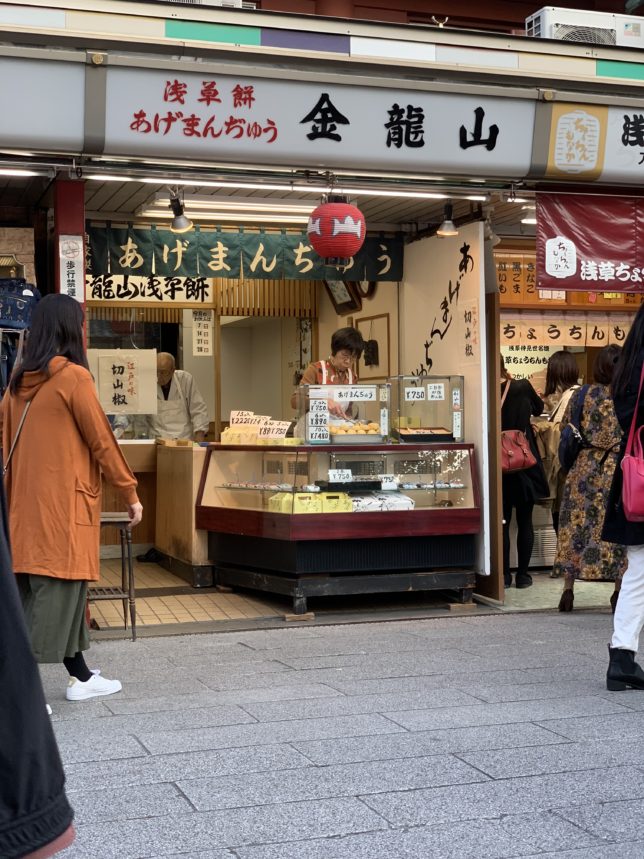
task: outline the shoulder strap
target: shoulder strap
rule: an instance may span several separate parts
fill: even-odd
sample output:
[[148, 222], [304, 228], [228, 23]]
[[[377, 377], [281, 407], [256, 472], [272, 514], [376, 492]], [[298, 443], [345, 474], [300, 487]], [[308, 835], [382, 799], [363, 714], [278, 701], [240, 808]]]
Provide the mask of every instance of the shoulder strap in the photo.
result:
[[32, 401], [30, 399], [26, 404], [19, 422], [17, 430], [11, 445], [10, 450], [3, 468], [3, 477], [6, 476], [12, 456], [19, 438], [27, 413]]
[[632, 419], [626, 446], [625, 455], [631, 455], [632, 453], [636, 428], [639, 404], [642, 392], [642, 388], [644, 383], [644, 365], [643, 363], [640, 380], [638, 395]]
[[575, 408], [574, 415], [571, 415], [572, 421], [579, 430], [582, 418], [583, 408], [587, 392], [591, 385], [587, 384], [580, 388], [578, 392], [579, 394]]
[[505, 388], [501, 399], [501, 410], [502, 408], [510, 388], [511, 381], [509, 378], [506, 382]]

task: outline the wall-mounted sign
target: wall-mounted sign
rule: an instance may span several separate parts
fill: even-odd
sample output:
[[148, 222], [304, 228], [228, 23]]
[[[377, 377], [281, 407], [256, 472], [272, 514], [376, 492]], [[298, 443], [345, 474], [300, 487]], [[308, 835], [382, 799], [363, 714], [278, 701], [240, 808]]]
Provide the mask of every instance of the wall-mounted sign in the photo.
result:
[[85, 298], [85, 282], [83, 236], [79, 235], [60, 235], [58, 243], [59, 261], [60, 292], [69, 296], [83, 304]]
[[106, 414], [157, 414], [156, 350], [87, 349], [89, 367], [95, 380], [100, 402]]
[[[305, 233], [229, 232], [198, 230], [179, 235], [163, 229], [125, 227], [121, 228], [88, 226], [87, 231], [89, 244], [88, 277], [133, 276], [150, 278], [144, 293], [135, 294], [135, 283], [128, 280], [118, 300], [163, 302], [167, 290], [185, 278], [192, 279], [180, 301], [205, 303], [206, 299], [197, 294], [208, 278], [253, 278], [268, 279], [401, 281], [403, 271], [403, 242], [401, 236], [368, 236], [358, 253], [341, 269], [325, 265], [313, 249]], [[99, 285], [101, 294], [92, 295], [89, 288], [87, 299], [112, 300], [104, 295], [104, 279]]]
[[602, 347], [610, 344], [623, 345], [632, 323], [632, 319], [625, 316], [576, 313], [565, 313], [553, 318], [517, 314], [510, 317], [501, 319], [501, 346], [530, 352], [534, 358], [539, 353], [551, 348], [555, 351], [567, 347]]
[[640, 292], [644, 290], [644, 199], [632, 197], [538, 194], [537, 199], [537, 264], [539, 288], [555, 290], [595, 290], [605, 292]]
[[528, 100], [461, 94], [430, 93], [419, 90], [355, 86], [292, 80], [276, 80], [240, 73], [234, 76], [136, 69], [108, 65], [105, 153], [113, 155], [228, 161], [368, 169], [445, 171], [465, 175], [525, 176], [530, 165], [535, 104]]

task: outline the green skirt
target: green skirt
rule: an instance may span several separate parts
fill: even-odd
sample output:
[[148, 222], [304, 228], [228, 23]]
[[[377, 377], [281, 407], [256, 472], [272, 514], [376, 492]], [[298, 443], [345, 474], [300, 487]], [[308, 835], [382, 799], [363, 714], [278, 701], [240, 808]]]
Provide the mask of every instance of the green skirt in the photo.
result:
[[84, 580], [66, 580], [31, 574], [17, 573], [16, 578], [24, 611], [34, 656], [38, 663], [61, 663], [65, 657], [73, 657], [76, 653], [89, 649], [89, 637], [85, 617], [88, 583]]

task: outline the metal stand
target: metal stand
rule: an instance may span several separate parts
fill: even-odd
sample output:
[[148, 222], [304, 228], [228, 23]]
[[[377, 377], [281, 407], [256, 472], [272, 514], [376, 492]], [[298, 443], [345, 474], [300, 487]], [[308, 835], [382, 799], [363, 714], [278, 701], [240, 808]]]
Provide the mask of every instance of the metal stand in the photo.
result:
[[132, 640], [136, 641], [136, 622], [135, 589], [132, 550], [132, 538], [129, 518], [126, 513], [109, 512], [100, 514], [100, 527], [115, 527], [120, 531], [121, 551], [121, 587], [94, 587], [88, 589], [88, 597], [90, 601], [108, 600], [122, 600], [123, 607], [124, 629], [128, 628], [128, 604], [131, 622]]

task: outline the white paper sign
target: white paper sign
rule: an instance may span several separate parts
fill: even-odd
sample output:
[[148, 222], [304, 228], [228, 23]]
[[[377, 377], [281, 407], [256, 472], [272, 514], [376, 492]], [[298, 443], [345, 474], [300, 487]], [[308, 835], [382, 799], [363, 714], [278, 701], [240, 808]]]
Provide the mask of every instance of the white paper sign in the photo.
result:
[[230, 426], [236, 426], [246, 422], [244, 419], [248, 418], [254, 415], [254, 412], [250, 411], [242, 410], [238, 410], [236, 411], [231, 411], [230, 413], [229, 422]]
[[83, 237], [79, 235], [60, 235], [59, 240], [59, 258], [60, 292], [69, 296], [81, 303], [85, 301]]
[[376, 401], [376, 386], [370, 386], [366, 387], [344, 386], [335, 389], [334, 398], [339, 402], [355, 402]]
[[352, 473], [350, 469], [329, 469], [328, 474], [328, 478], [330, 482], [334, 482], [343, 483], [352, 482], [353, 478]]
[[460, 388], [454, 388], [452, 391], [452, 405], [454, 409], [460, 409], [461, 405], [461, 393]]
[[269, 420], [259, 427], [258, 437], [268, 439], [272, 438], [277, 439], [286, 437], [287, 432], [292, 422], [286, 421], [279, 421]]
[[318, 441], [320, 442], [329, 441], [329, 429], [328, 424], [329, 420], [328, 403], [327, 399], [309, 399], [309, 411], [307, 414], [307, 437], [309, 441]]
[[156, 350], [87, 349], [87, 354], [90, 371], [94, 378], [101, 406], [108, 415], [121, 414], [157, 414]]
[[428, 401], [445, 401], [445, 387], [444, 383], [430, 383], [427, 385]]
[[380, 431], [383, 436], [387, 436], [389, 429], [389, 410], [386, 408], [381, 408], [380, 413]]
[[461, 438], [462, 433], [462, 412], [456, 410], [453, 414], [453, 435], [455, 439]]
[[192, 336], [193, 350], [193, 357], [204, 357], [213, 355], [213, 314], [212, 310], [192, 310], [193, 324]]
[[405, 387], [404, 391], [405, 395], [405, 401], [412, 402], [425, 400], [425, 389], [421, 387]]

